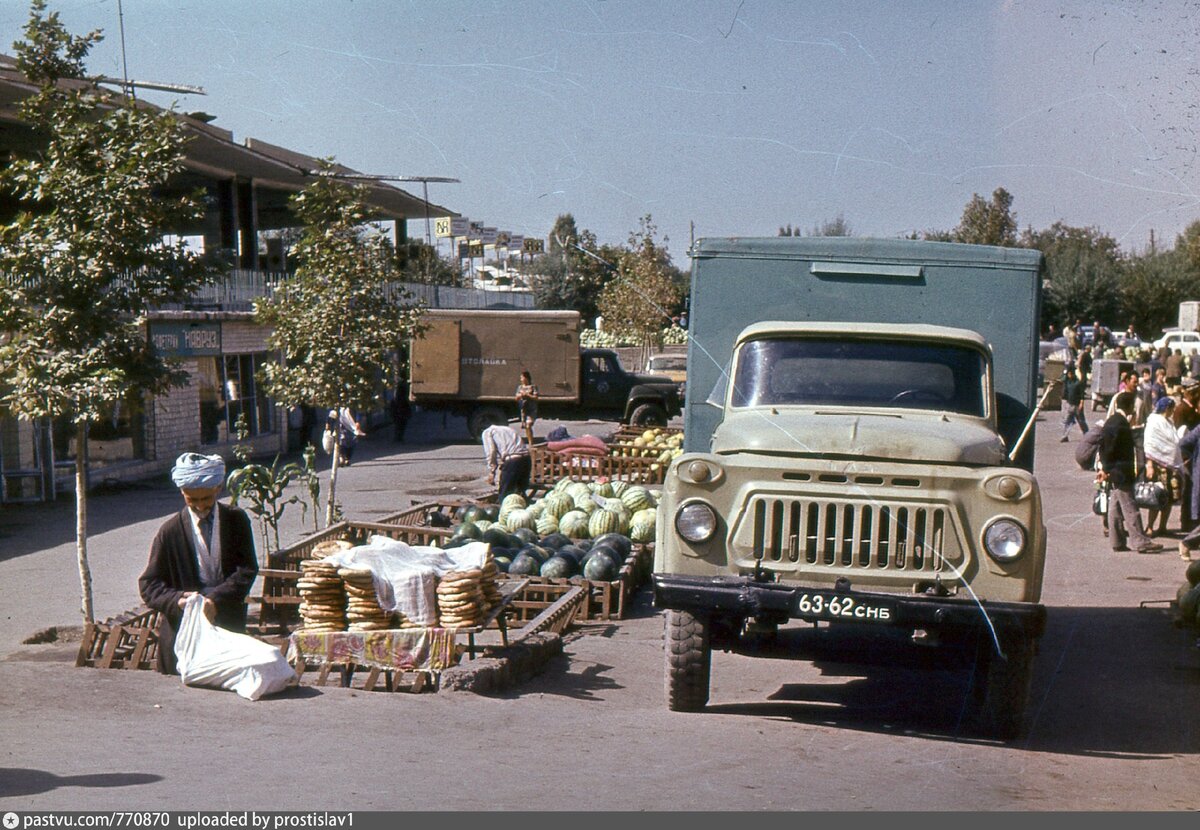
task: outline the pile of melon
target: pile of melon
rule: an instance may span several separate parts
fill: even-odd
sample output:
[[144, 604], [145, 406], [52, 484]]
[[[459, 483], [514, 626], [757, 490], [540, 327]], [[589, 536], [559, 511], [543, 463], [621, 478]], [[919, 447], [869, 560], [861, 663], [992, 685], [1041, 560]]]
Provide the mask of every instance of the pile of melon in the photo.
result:
[[613, 445], [610, 454], [616, 457], [651, 458], [655, 460], [655, 464], [668, 464], [682, 453], [683, 432], [668, 432], [662, 428], [655, 428], [646, 430], [639, 436], [630, 441], [623, 441]]
[[486, 541], [489, 545], [500, 570], [516, 575], [568, 578], [578, 576], [597, 581], [614, 581], [634, 544], [654, 541], [658, 498], [657, 492], [623, 482], [582, 482], [562, 479], [543, 497], [529, 504], [521, 495], [508, 495], [496, 509], [471, 506], [456, 511], [453, 534], [444, 546], [453, 547], [472, 541]]

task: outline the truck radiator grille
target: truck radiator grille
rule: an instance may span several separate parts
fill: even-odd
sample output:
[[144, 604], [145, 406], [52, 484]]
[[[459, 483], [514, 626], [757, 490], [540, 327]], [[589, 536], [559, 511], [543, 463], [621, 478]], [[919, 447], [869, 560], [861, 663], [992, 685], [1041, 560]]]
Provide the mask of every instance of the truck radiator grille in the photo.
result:
[[[884, 569], [905, 572], [941, 572], [945, 559], [958, 559], [957, 543], [948, 510], [944, 506], [878, 502], [864, 503], [758, 497], [753, 500], [750, 513], [753, 521], [753, 556], [766, 561], [799, 563], [816, 567]], [[946, 544], [954, 545], [954, 550], [946, 550]]]

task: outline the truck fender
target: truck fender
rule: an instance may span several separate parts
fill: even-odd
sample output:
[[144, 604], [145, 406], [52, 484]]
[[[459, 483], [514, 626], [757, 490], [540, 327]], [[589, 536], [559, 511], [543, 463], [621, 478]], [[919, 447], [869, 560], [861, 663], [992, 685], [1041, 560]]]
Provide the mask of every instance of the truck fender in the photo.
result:
[[624, 421], [629, 422], [635, 410], [639, 407], [646, 404], [656, 404], [664, 410], [668, 418], [678, 416], [682, 411], [679, 397], [676, 390], [668, 390], [652, 385], [641, 384], [633, 387], [629, 393], [625, 409]]

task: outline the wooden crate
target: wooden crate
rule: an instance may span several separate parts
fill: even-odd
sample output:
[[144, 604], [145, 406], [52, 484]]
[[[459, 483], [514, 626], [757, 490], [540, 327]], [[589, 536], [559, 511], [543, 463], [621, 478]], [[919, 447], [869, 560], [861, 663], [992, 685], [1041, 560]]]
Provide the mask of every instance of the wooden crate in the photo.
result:
[[494, 506], [494, 496], [481, 500], [462, 500], [420, 503], [403, 510], [384, 516], [377, 521], [382, 524], [399, 525], [410, 527], [431, 527], [430, 518], [435, 513], [443, 513], [452, 517], [455, 510], [460, 507], [467, 506]]
[[660, 464], [653, 458], [605, 456], [569, 455], [536, 446], [531, 449], [531, 486], [545, 488], [564, 478], [587, 482], [601, 479], [626, 481], [632, 484], [655, 485], [664, 483], [667, 465]]
[[588, 595], [587, 602], [580, 605], [574, 619], [578, 621], [609, 620], [623, 620], [628, 613], [633, 595], [647, 580], [653, 556], [652, 545], [635, 545], [622, 567], [616, 580], [605, 582], [589, 580], [581, 577], [562, 578], [511, 576], [502, 573], [500, 578], [529, 579], [528, 584], [511, 606], [519, 616], [514, 617], [519, 621], [529, 620], [546, 609], [573, 587], [583, 587]]
[[160, 612], [143, 606], [101, 622], [86, 623], [76, 662], [77, 667], [150, 670], [155, 669], [159, 645], [158, 632]]
[[[631, 444], [634, 440], [642, 435], [647, 429], [629, 425], [622, 425], [610, 438], [608, 442], [610, 445], [621, 444]], [[682, 434], [684, 430], [680, 427], [657, 427], [658, 430], [669, 437], [676, 434]]]

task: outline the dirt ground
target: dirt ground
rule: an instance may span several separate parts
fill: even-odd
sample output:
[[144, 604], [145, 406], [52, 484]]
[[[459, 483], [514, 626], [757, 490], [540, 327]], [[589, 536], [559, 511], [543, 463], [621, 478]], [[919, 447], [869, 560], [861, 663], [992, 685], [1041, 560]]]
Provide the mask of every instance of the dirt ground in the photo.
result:
[[[1056, 415], [1040, 425], [1038, 469], [1050, 537], [1044, 598], [1050, 623], [1036, 664], [1028, 734], [1010, 745], [968, 736], [961, 722], [965, 673], [885, 638], [853, 663], [839, 662], [836, 638], [828, 638], [828, 659], [801, 663], [715, 654], [711, 705], [698, 715], [668, 713], [663, 700], [662, 622], [643, 591], [627, 620], [573, 629], [566, 637], [565, 654], [531, 682], [501, 694], [392, 694], [307, 686], [252, 704], [229, 693], [189, 688], [154, 673], [74, 669], [72, 644], [21, 645], [34, 631], [78, 620], [69, 504], [0, 514], [0, 749], [0, 807], [8, 809], [192, 809], [949, 810], [1195, 810], [1200, 769], [1200, 654], [1193, 634], [1174, 627], [1163, 605], [1183, 578], [1183, 564], [1173, 552], [1150, 556], [1111, 553], [1090, 508], [1090, 476], [1074, 467], [1073, 444], [1059, 445]], [[441, 423], [430, 418], [404, 447], [372, 434], [342, 483], [352, 517], [378, 516], [416, 500], [484, 489], [479, 449], [464, 442], [443, 447]], [[98, 616], [136, 605], [136, 582], [153, 529], [179, 505], [164, 483], [100, 496], [94, 502]], [[609, 424], [569, 424], [572, 434], [603, 433]]]

